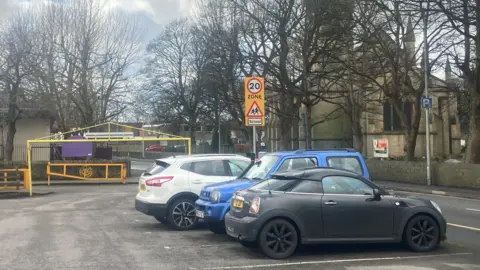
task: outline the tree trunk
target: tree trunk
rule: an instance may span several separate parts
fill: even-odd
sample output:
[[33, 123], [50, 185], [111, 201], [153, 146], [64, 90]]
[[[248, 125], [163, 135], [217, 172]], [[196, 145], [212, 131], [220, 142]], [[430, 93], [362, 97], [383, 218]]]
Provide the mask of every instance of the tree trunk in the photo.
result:
[[415, 99], [412, 108], [412, 116], [411, 123], [407, 129], [406, 127], [405, 137], [405, 141], [406, 141], [404, 149], [406, 153], [406, 157], [408, 161], [414, 161], [415, 157], [415, 148], [417, 140], [418, 134], [421, 118], [421, 97], [422, 93], [418, 92], [415, 97]]
[[[279, 150], [291, 150], [292, 146], [292, 121], [291, 117], [285, 116], [281, 114], [278, 116], [279, 120], [280, 145]], [[291, 98], [289, 94], [283, 92], [282, 97], [283, 103], [280, 103], [280, 112], [283, 113], [288, 112], [292, 112], [294, 103], [293, 102], [293, 98]]]
[[[465, 162], [468, 163], [480, 164], [480, 74], [479, 70], [480, 66], [480, 58], [477, 57], [480, 55], [480, 28], [476, 27], [475, 53], [476, 57], [475, 64], [476, 67], [472, 70], [469, 68], [470, 62], [465, 63], [464, 73], [467, 80], [467, 86], [471, 96], [469, 127], [469, 133], [465, 158]], [[480, 19], [480, 11], [477, 5], [476, 12], [476, 22], [479, 23]], [[468, 37], [465, 40], [465, 49], [470, 50], [470, 43]], [[464, 13], [465, 18], [468, 18], [468, 10], [465, 6]], [[470, 54], [466, 53], [466, 61], [470, 60]], [[470, 25], [463, 25], [467, 28]], [[465, 5], [468, 3], [465, 0]]]
[[480, 164], [480, 104], [480, 96], [474, 91], [470, 91], [472, 94], [471, 99], [471, 112], [469, 122], [469, 132], [466, 151], [465, 159], [465, 163]]
[[12, 161], [13, 157], [14, 145], [14, 139], [16, 132], [16, 122], [18, 118], [17, 107], [17, 101], [18, 85], [14, 84], [6, 87], [11, 87], [11, 92], [7, 97], [9, 100], [7, 117], [6, 121], [7, 127], [7, 134], [5, 150], [5, 161]]
[[351, 124], [353, 136], [353, 142], [355, 149], [359, 152], [363, 152], [363, 146], [364, 146], [362, 129], [360, 121], [359, 122], [360, 118], [359, 118], [354, 121], [353, 120]]
[[192, 146], [191, 152], [194, 153], [194, 151], [196, 148], [196, 126], [197, 128], [196, 118], [194, 117], [189, 117], [189, 132], [191, 140], [191, 148]]
[[292, 120], [292, 149], [295, 150], [299, 149], [300, 147], [299, 141], [300, 139], [300, 134], [299, 130], [300, 126], [299, 127], [300, 122], [298, 118], [298, 117], [293, 116], [295, 117]]
[[414, 161], [415, 157], [415, 150], [416, 142], [418, 134], [418, 129], [411, 129], [408, 133], [407, 131], [405, 135], [406, 137], [406, 141], [405, 145], [406, 157], [407, 161]]
[[16, 121], [8, 121], [7, 126], [7, 134], [6, 143], [5, 160], [11, 162], [9, 161], [13, 161], [14, 141], [14, 137], [16, 133]]
[[312, 114], [312, 105], [308, 104], [307, 104], [305, 108], [306, 108], [305, 117], [305, 148], [308, 149], [312, 149], [312, 132], [311, 134], [312, 128], [312, 120], [311, 122]]

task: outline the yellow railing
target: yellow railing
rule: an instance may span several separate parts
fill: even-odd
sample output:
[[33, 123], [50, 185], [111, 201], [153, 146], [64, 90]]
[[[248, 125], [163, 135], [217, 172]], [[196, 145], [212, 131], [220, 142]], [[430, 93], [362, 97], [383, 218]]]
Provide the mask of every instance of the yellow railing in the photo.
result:
[[[122, 163], [52, 163], [48, 162], [47, 169], [48, 185], [52, 184], [51, 183], [51, 176], [56, 176], [74, 179], [90, 181], [122, 181], [125, 185], [127, 182], [127, 169], [126, 164]], [[93, 177], [94, 171], [92, 167], [105, 167], [105, 177]], [[109, 168], [113, 167], [120, 167], [120, 177], [109, 177]], [[67, 173], [67, 167], [81, 167], [79, 171], [79, 175], [71, 175]], [[59, 167], [64, 169], [61, 173], [57, 172], [52, 172], [51, 167]]]
[[[0, 184], [0, 191], [3, 190], [21, 190], [28, 189], [30, 188], [29, 181], [29, 170], [27, 169], [0, 169], [0, 175], [3, 179], [3, 184]], [[19, 174], [24, 174], [20, 177]]]

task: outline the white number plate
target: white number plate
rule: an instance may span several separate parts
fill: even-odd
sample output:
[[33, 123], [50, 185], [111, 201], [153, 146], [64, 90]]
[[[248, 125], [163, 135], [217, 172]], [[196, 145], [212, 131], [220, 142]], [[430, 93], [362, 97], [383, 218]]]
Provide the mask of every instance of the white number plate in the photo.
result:
[[204, 213], [205, 212], [201, 211], [196, 210], [196, 216], [200, 218], [204, 218]]

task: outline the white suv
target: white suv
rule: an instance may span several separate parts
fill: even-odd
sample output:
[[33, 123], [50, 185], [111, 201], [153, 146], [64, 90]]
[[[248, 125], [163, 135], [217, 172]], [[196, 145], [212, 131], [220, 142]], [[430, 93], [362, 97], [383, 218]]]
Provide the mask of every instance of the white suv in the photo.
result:
[[198, 198], [201, 190], [206, 185], [223, 182], [237, 178], [251, 164], [251, 160], [244, 156], [229, 154], [205, 154], [199, 155], [179, 156], [156, 160], [152, 168], [147, 172], [143, 173], [139, 180], [139, 191], [136, 197], [135, 204], [136, 210], [148, 215], [155, 217], [158, 221], [176, 230], [186, 230], [194, 228], [197, 224], [198, 220], [195, 214], [195, 202]]

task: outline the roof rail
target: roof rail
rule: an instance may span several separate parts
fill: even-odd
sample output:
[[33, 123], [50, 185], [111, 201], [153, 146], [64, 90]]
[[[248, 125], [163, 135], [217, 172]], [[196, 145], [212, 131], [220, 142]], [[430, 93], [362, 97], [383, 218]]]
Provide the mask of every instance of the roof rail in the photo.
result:
[[353, 148], [322, 148], [320, 149], [300, 149], [295, 151], [296, 155], [298, 153], [310, 152], [314, 152], [331, 151], [335, 151], [352, 152], [359, 152]]

